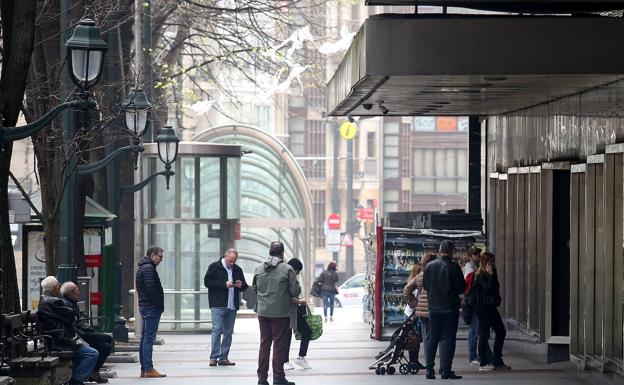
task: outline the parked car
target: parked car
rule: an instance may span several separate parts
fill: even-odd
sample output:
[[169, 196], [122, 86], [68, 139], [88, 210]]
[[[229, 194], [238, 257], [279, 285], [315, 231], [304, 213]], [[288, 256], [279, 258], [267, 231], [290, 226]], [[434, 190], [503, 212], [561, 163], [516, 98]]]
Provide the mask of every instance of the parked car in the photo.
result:
[[364, 296], [367, 294], [365, 287], [365, 273], [361, 273], [353, 276], [346, 280], [342, 285], [338, 287], [338, 293], [335, 298], [335, 305], [338, 307], [349, 307], [354, 306], [361, 307]]

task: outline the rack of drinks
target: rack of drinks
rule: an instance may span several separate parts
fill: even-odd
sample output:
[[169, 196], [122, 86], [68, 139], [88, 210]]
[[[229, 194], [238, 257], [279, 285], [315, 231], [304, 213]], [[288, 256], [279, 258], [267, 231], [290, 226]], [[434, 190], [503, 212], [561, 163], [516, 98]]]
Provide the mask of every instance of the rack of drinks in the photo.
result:
[[377, 339], [387, 339], [404, 321], [405, 299], [403, 295], [403, 291], [411, 271], [415, 266], [420, 264], [422, 257], [427, 253], [437, 253], [440, 243], [446, 239], [452, 240], [456, 246], [455, 259], [460, 261], [470, 247], [481, 234], [477, 232], [454, 231], [450, 230], [440, 231], [425, 229], [411, 229], [378, 227], [375, 236], [376, 247], [372, 248], [376, 253], [376, 264], [370, 263], [369, 273], [373, 298], [371, 302], [372, 325], [373, 337]]

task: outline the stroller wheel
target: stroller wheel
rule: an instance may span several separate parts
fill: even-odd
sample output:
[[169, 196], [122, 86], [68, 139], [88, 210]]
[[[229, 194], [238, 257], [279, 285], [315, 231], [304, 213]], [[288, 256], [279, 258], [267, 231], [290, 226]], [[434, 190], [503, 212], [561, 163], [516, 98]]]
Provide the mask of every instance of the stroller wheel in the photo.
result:
[[399, 367], [399, 371], [402, 375], [406, 375], [407, 374], [410, 372], [410, 368], [405, 364], [401, 364]]
[[410, 364], [409, 366], [409, 370], [411, 374], [416, 374], [420, 371], [419, 370], [418, 364]]
[[375, 374], [378, 375], [382, 374], [381, 373], [381, 369], [382, 368], [378, 367], [375, 369]]
[[381, 367], [380, 369], [379, 367], [380, 373], [381, 375], [385, 375], [386, 373], [386, 369], [385, 367]]
[[393, 366], [388, 366], [386, 371], [388, 375], [392, 375], [396, 373], [396, 368]]

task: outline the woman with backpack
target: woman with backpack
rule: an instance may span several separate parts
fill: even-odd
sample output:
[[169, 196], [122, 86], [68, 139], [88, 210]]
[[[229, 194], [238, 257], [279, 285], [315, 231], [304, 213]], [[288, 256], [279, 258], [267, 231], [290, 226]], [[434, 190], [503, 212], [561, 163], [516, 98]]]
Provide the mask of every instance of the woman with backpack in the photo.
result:
[[[292, 307], [290, 321], [291, 329], [295, 329], [300, 333], [301, 338], [298, 356], [293, 363], [303, 369], [312, 369], [306, 358], [308, 348], [312, 335], [312, 330], [304, 318], [307, 313], [307, 305], [305, 300], [301, 298], [292, 299]], [[293, 269], [298, 277], [303, 268], [302, 262], [296, 258], [291, 258], [288, 263]], [[284, 365], [284, 370], [293, 370], [295, 367], [289, 362], [289, 358], [287, 356]], [[289, 341], [288, 345], [290, 346], [292, 339], [292, 332], [289, 337]]]
[[[495, 263], [495, 257], [493, 253], [486, 252], [481, 255], [479, 267], [474, 277], [468, 296], [469, 304], [474, 308], [479, 324], [479, 334], [478, 351], [480, 362], [479, 371], [506, 370], [512, 369], [502, 361], [502, 352], [506, 331], [501, 317], [497, 308], [501, 304], [500, 288]], [[493, 356], [491, 360], [488, 354], [488, 342], [491, 328], [495, 333]]]

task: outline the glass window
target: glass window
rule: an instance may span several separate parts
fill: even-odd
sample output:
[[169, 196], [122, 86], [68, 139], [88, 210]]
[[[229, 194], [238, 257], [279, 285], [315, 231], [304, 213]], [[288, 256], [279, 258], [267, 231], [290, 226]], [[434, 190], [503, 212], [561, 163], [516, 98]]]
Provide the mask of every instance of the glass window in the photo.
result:
[[454, 179], [439, 179], [437, 180], [436, 181], [436, 192], [439, 193], [455, 193], [457, 190], [456, 184], [456, 180]]
[[466, 149], [457, 149], [457, 176], [460, 177], [466, 178], [467, 176], [467, 153]]
[[344, 288], [348, 289], [355, 288], [363, 287], [364, 285], [364, 276], [362, 275], [356, 275], [350, 279], [345, 283]]
[[190, 218], [195, 217], [195, 158], [188, 157], [184, 157], [180, 159], [179, 158], [181, 171], [180, 176], [180, 217], [185, 218]]
[[446, 150], [442, 149], [437, 149], [439, 150], [435, 150], [435, 176], [445, 176], [446, 160]]
[[447, 149], [446, 152], [446, 171], [445, 175], [451, 177], [455, 177], [457, 174], [457, 154], [455, 149]]
[[434, 150], [432, 149], [426, 149], [425, 151], [424, 149], [423, 160], [423, 170], [422, 175], [424, 176], [433, 177], [434, 175]]
[[240, 188], [240, 158], [228, 158], [227, 161], [227, 219], [233, 219], [240, 218], [240, 194], [239, 196]]
[[374, 132], [368, 132], [367, 135], [367, 157], [370, 158], [375, 158], [376, 156], [376, 133]]
[[457, 182], [457, 192], [460, 193], [464, 193], [464, 194], [468, 192], [468, 180], [466, 179], [458, 179]]
[[399, 197], [399, 191], [397, 190], [386, 190], [384, 193], [384, 200], [387, 201], [397, 201], [398, 203]]
[[398, 178], [399, 176], [399, 172], [398, 165], [399, 167], [399, 162], [397, 158], [393, 158], [389, 159], [384, 159], [384, 178]]
[[220, 218], [220, 158], [201, 158], [200, 165], [200, 181], [198, 182], [200, 189], [200, 195], [201, 199], [200, 204], [200, 218], [215, 219]]
[[416, 148], [412, 150], [413, 170], [413, 175], [416, 176], [423, 176], [424, 172], [424, 152], [425, 150], [420, 148]]
[[412, 183], [412, 189], [413, 193], [417, 194], [420, 193], [434, 193], [435, 189], [435, 184], [433, 179], [414, 179]]

